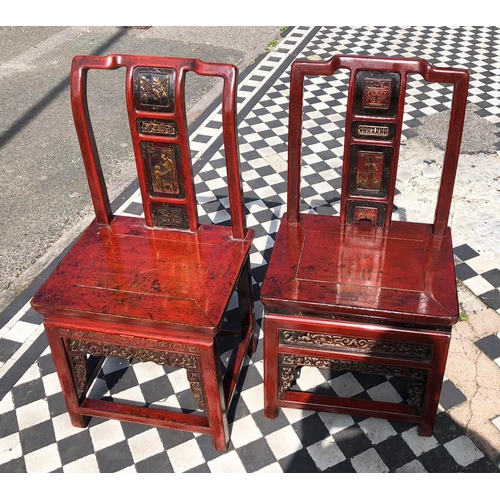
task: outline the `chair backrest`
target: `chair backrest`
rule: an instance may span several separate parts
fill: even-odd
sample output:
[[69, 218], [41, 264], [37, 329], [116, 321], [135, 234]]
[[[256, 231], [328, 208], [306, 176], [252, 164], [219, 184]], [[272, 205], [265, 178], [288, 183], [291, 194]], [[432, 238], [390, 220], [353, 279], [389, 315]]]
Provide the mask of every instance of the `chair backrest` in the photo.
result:
[[232, 64], [209, 63], [194, 59], [115, 54], [107, 56], [77, 56], [73, 59], [70, 86], [72, 110], [97, 221], [100, 224], [109, 224], [113, 217], [90, 119], [87, 98], [87, 74], [90, 69], [110, 70], [126, 67], [125, 88], [128, 115], [146, 223], [147, 227], [197, 231], [199, 225], [191, 161], [185, 103], [185, 78], [187, 72], [192, 71], [201, 76], [219, 77], [223, 79], [222, 102], [222, 126], [227, 172], [227, 182], [233, 234], [234, 238], [244, 238], [246, 231], [236, 126], [236, 114], [237, 68]]
[[367, 220], [378, 226], [389, 227], [391, 222], [404, 110], [407, 80], [410, 74], [419, 74], [428, 82], [436, 82], [454, 85], [447, 143], [433, 226], [434, 235], [445, 234], [447, 226], [457, 168], [466, 107], [469, 76], [466, 70], [433, 67], [422, 59], [406, 59], [337, 55], [326, 61], [297, 60], [292, 64], [290, 82], [289, 136], [288, 155], [288, 221], [294, 223], [300, 221], [300, 181], [304, 84], [304, 76], [330, 76], [340, 68], [348, 69], [350, 73], [346, 114], [340, 212], [340, 223], [347, 224]]

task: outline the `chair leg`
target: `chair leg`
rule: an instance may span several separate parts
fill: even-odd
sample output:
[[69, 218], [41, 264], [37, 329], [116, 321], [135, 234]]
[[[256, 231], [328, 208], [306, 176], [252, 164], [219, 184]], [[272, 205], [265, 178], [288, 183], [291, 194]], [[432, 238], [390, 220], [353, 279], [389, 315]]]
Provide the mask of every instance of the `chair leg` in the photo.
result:
[[279, 408], [277, 404], [278, 384], [278, 369], [277, 336], [277, 329], [267, 324], [264, 316], [263, 322], [264, 338], [264, 413], [266, 418], [273, 419], [278, 416]]
[[434, 357], [433, 366], [429, 373], [425, 390], [425, 394], [422, 411], [423, 420], [418, 427], [418, 435], [423, 436], [432, 436], [441, 393], [442, 386], [445, 370], [449, 347], [449, 338], [447, 341], [437, 342], [434, 347]]
[[251, 328], [251, 337], [248, 348], [248, 355], [251, 356], [256, 351], [257, 345], [257, 334], [254, 325], [254, 305], [252, 283], [249, 258], [248, 256], [244, 265], [237, 285], [237, 289], [241, 322], [241, 326], [242, 332], [246, 332]]
[[64, 340], [58, 336], [56, 332], [50, 328], [46, 326], [45, 330], [62, 390], [71, 422], [73, 426], [83, 428], [87, 426], [90, 420], [89, 417], [81, 415], [79, 411], [79, 405], [78, 386], [87, 384], [87, 373], [85, 359], [75, 367], [76, 370], [71, 368], [69, 364], [70, 357], [66, 351]]
[[227, 411], [222, 382], [222, 378], [220, 366], [220, 360], [216, 342], [214, 342], [211, 346], [201, 352], [201, 359], [203, 382], [206, 404], [206, 413], [211, 431], [213, 444], [216, 449], [220, 451], [226, 451], [229, 443], [229, 430], [227, 418]]

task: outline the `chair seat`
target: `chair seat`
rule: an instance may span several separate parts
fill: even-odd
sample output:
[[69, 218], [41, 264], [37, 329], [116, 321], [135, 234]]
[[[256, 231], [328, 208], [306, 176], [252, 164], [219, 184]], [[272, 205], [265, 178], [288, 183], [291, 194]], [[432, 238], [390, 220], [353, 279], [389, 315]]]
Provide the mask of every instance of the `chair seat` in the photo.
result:
[[394, 221], [389, 228], [371, 225], [368, 221], [357, 224], [341, 225], [338, 217], [301, 214], [300, 224], [290, 224], [285, 215], [281, 223], [261, 293], [261, 300], [269, 311], [322, 315], [336, 315], [374, 318], [379, 320], [428, 325], [453, 325], [458, 319], [459, 309], [457, 296], [451, 236], [449, 228], [445, 236], [433, 236], [431, 224], [414, 223]]
[[251, 246], [253, 231], [249, 231], [245, 239], [232, 239], [231, 227], [203, 225], [196, 232], [150, 230], [141, 219], [116, 215], [110, 225], [101, 227], [94, 222], [87, 228], [55, 271], [33, 298], [33, 307], [47, 316], [67, 316], [108, 321], [112, 318], [128, 324], [149, 325], [168, 324], [169, 329], [200, 333], [214, 334], [221, 322], [229, 300]]

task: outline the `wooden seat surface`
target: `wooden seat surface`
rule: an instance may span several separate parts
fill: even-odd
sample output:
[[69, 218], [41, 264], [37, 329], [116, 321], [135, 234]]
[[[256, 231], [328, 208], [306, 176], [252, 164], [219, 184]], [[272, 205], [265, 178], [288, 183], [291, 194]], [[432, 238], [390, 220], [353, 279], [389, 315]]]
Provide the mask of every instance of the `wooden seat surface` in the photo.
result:
[[165, 323], [172, 329], [189, 329], [194, 332], [211, 333], [221, 323], [226, 307], [250, 248], [253, 231], [249, 231], [244, 239], [232, 239], [230, 227], [202, 225], [197, 232], [164, 231], [147, 228], [143, 220], [130, 217], [116, 216], [110, 225], [101, 227], [94, 222], [86, 230], [67, 256], [35, 296], [33, 300], [34, 307], [42, 313], [104, 319], [108, 317], [118, 318], [125, 323]]
[[364, 316], [381, 320], [450, 325], [458, 320], [458, 309], [451, 238], [451, 232], [447, 231], [446, 236], [433, 236], [431, 224], [414, 223], [394, 221], [389, 228], [372, 225], [368, 222], [342, 226], [338, 217], [301, 214], [300, 224], [291, 224], [283, 217], [261, 294], [261, 301], [269, 308], [283, 310], [295, 310], [305, 313], [332, 314]]

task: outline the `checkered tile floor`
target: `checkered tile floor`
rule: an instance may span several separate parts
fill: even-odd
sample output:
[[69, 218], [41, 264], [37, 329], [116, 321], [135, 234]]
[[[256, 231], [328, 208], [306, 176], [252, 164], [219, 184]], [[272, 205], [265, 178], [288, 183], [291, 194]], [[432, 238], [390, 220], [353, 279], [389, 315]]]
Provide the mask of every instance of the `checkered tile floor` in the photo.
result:
[[[70, 424], [39, 315], [29, 307], [29, 299], [58, 262], [53, 263], [0, 316], [0, 472], [470, 472], [500, 472], [454, 422], [447, 411], [467, 400], [450, 380], [445, 380], [433, 438], [417, 437], [415, 425], [382, 420], [284, 409], [274, 421], [263, 418], [262, 337], [259, 292], [285, 203], [289, 65], [297, 57], [329, 58], [335, 52], [426, 58], [432, 65], [465, 65], [471, 72], [470, 102], [478, 105], [478, 114], [493, 123], [500, 121], [499, 85], [493, 76], [500, 72], [498, 45], [500, 28], [296, 27], [289, 29], [276, 50], [265, 54], [240, 77], [238, 106], [241, 162], [248, 226], [256, 231], [251, 256], [259, 345], [256, 353], [246, 363], [230, 413], [231, 446], [225, 454], [214, 450], [208, 436], [94, 418], [87, 429], [74, 428]], [[343, 145], [343, 109], [348, 75], [333, 82], [316, 77], [305, 97], [303, 168], [303, 211], [336, 214], [340, 196], [340, 161]], [[169, 370], [151, 363], [136, 364], [113, 358], [107, 360], [91, 391], [104, 398], [197, 411], [183, 370]], [[201, 223], [227, 223], [227, 193], [221, 147], [219, 109], [211, 108], [192, 126], [192, 148]], [[398, 402], [407, 400], [406, 388], [397, 377], [373, 377], [345, 372], [322, 372], [303, 368], [298, 383], [301, 388], [326, 387], [336, 394]], [[493, 309], [500, 310], [500, 271], [496, 268], [485, 269], [470, 233], [468, 243], [456, 247], [457, 275], [465, 283], [482, 283], [477, 295]], [[416, 102], [406, 108], [405, 129], [409, 135], [422, 117], [448, 108], [443, 103], [447, 94], [431, 88], [427, 100]], [[114, 203], [116, 212], [139, 217], [143, 211], [136, 184], [131, 186]], [[500, 333], [477, 341], [477, 346], [500, 366]], [[409, 94], [424, 87], [418, 79], [409, 88]]]

